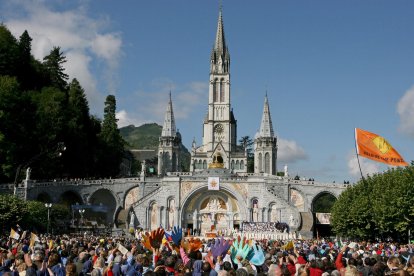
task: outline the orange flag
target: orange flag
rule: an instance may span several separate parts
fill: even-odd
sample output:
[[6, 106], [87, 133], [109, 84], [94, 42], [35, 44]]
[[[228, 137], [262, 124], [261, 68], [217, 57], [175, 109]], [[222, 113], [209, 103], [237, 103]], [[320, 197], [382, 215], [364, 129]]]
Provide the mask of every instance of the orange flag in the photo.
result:
[[375, 161], [385, 163], [389, 165], [398, 166], [408, 166], [408, 162], [407, 164], [402, 157], [391, 145], [387, 140], [382, 137], [378, 135], [361, 129], [355, 128], [355, 136], [357, 148], [357, 154]]

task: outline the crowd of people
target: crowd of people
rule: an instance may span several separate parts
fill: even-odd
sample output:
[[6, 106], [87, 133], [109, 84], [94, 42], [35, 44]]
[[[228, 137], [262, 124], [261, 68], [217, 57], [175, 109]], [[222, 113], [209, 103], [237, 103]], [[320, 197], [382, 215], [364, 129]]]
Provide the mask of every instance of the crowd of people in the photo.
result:
[[136, 236], [120, 236], [116, 237], [85, 235], [61, 235], [57, 236], [35, 235], [26, 235], [22, 238], [13, 239], [14, 235], [4, 235], [0, 242], [0, 276], [61, 276], [86, 275], [96, 276], [173, 275], [250, 275], [254, 276], [265, 275], [364, 275], [414, 275], [414, 245], [385, 242], [349, 242], [323, 239], [311, 240], [291, 240], [287, 241], [263, 239], [248, 239], [242, 236], [232, 239], [219, 238], [211, 239], [204, 239], [185, 237], [181, 228], [175, 226], [172, 232], [165, 232], [161, 227], [148, 233], [141, 232]]

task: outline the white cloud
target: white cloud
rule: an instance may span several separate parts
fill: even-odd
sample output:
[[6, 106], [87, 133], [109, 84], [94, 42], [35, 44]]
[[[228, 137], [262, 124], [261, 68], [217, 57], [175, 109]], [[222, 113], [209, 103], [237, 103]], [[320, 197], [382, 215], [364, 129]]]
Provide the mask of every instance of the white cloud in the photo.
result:
[[414, 86], [407, 90], [403, 96], [399, 101], [397, 105], [397, 111], [400, 117], [400, 123], [399, 128], [401, 132], [408, 134], [411, 136], [414, 136]]
[[304, 160], [308, 159], [308, 157], [304, 149], [295, 142], [296, 141], [278, 138], [278, 159], [280, 163], [294, 163], [300, 160]]
[[[5, 24], [16, 37], [20, 36], [24, 30], [28, 30], [29, 34], [32, 38], [32, 53], [36, 59], [41, 60], [49, 53], [53, 46], [60, 46], [68, 61], [65, 65], [66, 71], [69, 75], [70, 79], [77, 78], [85, 90], [91, 109], [92, 113], [102, 113], [105, 95], [99, 92], [97, 85], [98, 81], [95, 76], [96, 72], [92, 73], [91, 68], [91, 63], [101, 60], [106, 63], [104, 75], [104, 79], [107, 81], [105, 90], [110, 92], [115, 91], [114, 82], [114, 78], [121, 53], [122, 44], [122, 40], [119, 33], [106, 31], [105, 28], [109, 25], [107, 18], [102, 18], [96, 19], [89, 16], [87, 12], [87, 7], [80, 5], [74, 8], [65, 10], [54, 10], [51, 4], [44, 1], [17, 1], [13, 2], [9, 1], [7, 7], [10, 11], [3, 11], [6, 15]], [[59, 4], [58, 1], [53, 4]]]
[[[369, 160], [365, 158], [359, 158], [362, 174], [363, 174], [365, 178], [367, 175], [371, 175], [384, 171], [384, 166], [383, 166], [379, 163], [372, 161]], [[360, 179], [361, 177], [361, 173], [359, 168], [358, 161], [356, 154], [357, 153], [350, 153], [348, 156], [348, 166], [349, 174], [356, 179]]]
[[169, 93], [171, 90], [173, 105], [173, 109], [176, 122], [179, 127], [179, 122], [192, 117], [190, 116], [195, 112], [200, 112], [200, 107], [204, 107], [207, 100], [208, 84], [203, 82], [192, 82], [180, 85], [174, 83], [168, 79], [157, 79], [150, 82], [152, 89], [148, 91], [139, 90], [127, 100], [130, 102], [136, 102], [140, 107], [132, 112], [128, 112], [124, 110], [120, 111], [117, 115], [119, 120], [117, 125], [120, 127], [126, 126], [132, 124], [138, 126], [144, 123], [152, 123], [154, 122], [162, 125], [169, 98]]

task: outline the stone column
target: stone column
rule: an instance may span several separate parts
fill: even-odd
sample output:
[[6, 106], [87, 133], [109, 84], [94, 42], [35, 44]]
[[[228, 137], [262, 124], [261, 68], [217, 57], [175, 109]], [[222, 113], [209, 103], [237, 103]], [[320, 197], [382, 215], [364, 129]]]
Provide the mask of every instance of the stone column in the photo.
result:
[[[166, 213], [166, 208], [164, 206], [160, 206], [159, 209], [159, 220], [160, 224], [160, 226], [161, 224], [164, 229], [166, 226], [166, 220], [165, 218], [166, 216], [165, 211]], [[157, 226], [158, 228], [159, 226], [159, 225]]]
[[146, 230], [151, 230], [149, 229], [150, 227], [150, 215], [152, 208], [146, 207], [145, 210], [145, 214], [146, 220], [145, 218], [145, 223], [144, 225]]
[[193, 215], [193, 232], [195, 228], [196, 229], [198, 230], [199, 229], [198, 224], [198, 214], [197, 210], [194, 210]]
[[177, 226], [181, 226], [181, 223], [179, 215], [180, 211], [180, 208], [176, 207], [175, 210], [175, 214], [174, 212], [175, 218], [175, 223]]
[[262, 209], [262, 222], [268, 222], [267, 212], [267, 208], [265, 207], [263, 208]]

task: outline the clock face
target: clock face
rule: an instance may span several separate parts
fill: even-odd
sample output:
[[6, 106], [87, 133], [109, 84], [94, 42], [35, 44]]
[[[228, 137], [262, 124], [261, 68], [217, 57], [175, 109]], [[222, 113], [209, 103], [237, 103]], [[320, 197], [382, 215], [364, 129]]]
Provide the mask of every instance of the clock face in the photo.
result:
[[217, 124], [214, 128], [214, 132], [217, 134], [222, 134], [224, 130], [223, 126], [221, 124]]

